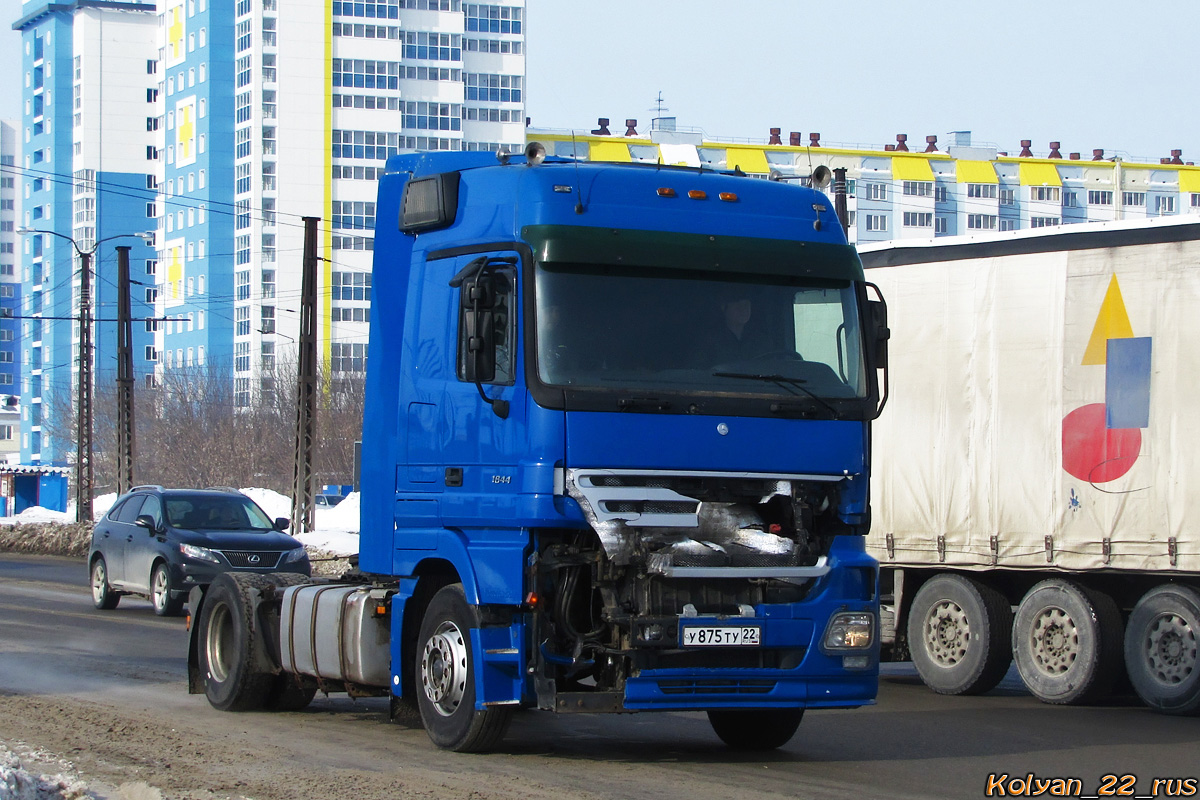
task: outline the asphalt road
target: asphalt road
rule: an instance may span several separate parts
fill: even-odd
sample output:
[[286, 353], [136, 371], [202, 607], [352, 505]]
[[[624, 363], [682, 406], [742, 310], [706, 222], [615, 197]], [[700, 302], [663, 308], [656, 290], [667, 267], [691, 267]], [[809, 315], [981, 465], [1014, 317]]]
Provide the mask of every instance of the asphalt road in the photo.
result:
[[[113, 612], [92, 609], [85, 566], [77, 560], [0, 554], [0, 742], [17, 737], [30, 744], [77, 751], [75, 760], [115, 785], [123, 769], [174, 796], [325, 797], [672, 797], [983, 798], [991, 775], [1008, 775], [1000, 787], [1011, 797], [1015, 779], [1079, 778], [1084, 797], [1110, 787], [1113, 796], [1152, 796], [1155, 779], [1193, 779], [1191, 794], [1200, 796], [1200, 719], [1155, 716], [1128, 699], [1097, 707], [1051, 707], [1030, 698], [1012, 672], [999, 689], [978, 698], [940, 697], [924, 689], [909, 664], [885, 665], [878, 703], [866, 709], [808, 713], [797, 736], [778, 752], [745, 756], [725, 750], [701, 714], [564, 715], [530, 712], [518, 715], [499, 754], [467, 756], [437, 751], [420, 730], [386, 723], [383, 701], [320, 696], [306, 711], [289, 714], [223, 714], [186, 692], [186, 642], [182, 619], [157, 619], [148, 602], [126, 597]], [[49, 719], [56, 709], [86, 708], [75, 723], [28, 723], [12, 710], [22, 701]], [[158, 730], [172, 754], [138, 754], [149, 745], [105, 740], [129, 731]], [[1165, 797], [1172, 786], [1186, 796], [1189, 783], [1159, 784], [1156, 796]], [[85, 757], [93, 748], [104, 757]]]

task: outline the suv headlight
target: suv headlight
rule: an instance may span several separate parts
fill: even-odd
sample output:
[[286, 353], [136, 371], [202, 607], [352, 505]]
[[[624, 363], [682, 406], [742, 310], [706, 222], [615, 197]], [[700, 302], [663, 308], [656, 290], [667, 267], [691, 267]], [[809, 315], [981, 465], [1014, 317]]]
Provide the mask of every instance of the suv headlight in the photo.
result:
[[215, 552], [207, 548], [197, 546], [188, 544], [180, 544], [179, 548], [181, 553], [187, 558], [219, 564], [221, 563]]
[[292, 563], [304, 560], [307, 556], [306, 549], [302, 546], [287, 552], [283, 560], [283, 563]]
[[874, 614], [867, 612], [842, 612], [834, 615], [828, 623], [823, 640], [823, 650], [830, 651], [866, 650], [872, 646], [874, 637]]

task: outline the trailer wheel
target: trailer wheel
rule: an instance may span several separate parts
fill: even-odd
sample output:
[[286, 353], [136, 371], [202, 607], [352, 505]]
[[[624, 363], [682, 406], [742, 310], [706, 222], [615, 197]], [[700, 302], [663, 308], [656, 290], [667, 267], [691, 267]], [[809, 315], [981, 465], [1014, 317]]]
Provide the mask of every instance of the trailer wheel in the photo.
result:
[[1051, 579], [1036, 584], [1023, 598], [1016, 613], [1013, 631], [1013, 650], [1019, 673], [1030, 692], [1041, 701], [1053, 704], [1084, 704], [1098, 701], [1108, 696], [1122, 668], [1123, 625], [1120, 611], [1111, 597], [1067, 580]]
[[1012, 658], [1010, 643], [1013, 615], [1007, 599], [996, 590], [972, 578], [953, 574], [940, 574], [927, 581], [915, 595], [909, 613], [907, 629], [911, 658], [923, 682], [937, 694], [968, 695], [984, 693], [995, 687], [1006, 673]]
[[511, 717], [511, 709], [507, 707], [476, 710], [475, 679], [470, 629], [478, 625], [474, 611], [467, 602], [462, 585], [453, 584], [438, 591], [431, 600], [421, 624], [416, 653], [417, 698], [423, 724], [431, 740], [439, 747], [459, 752], [484, 752], [496, 746], [506, 733]]
[[714, 709], [707, 712], [711, 726], [719, 738], [732, 749], [750, 751], [763, 751], [779, 748], [792, 739], [801, 722], [805, 711], [801, 709], [761, 709], [757, 710], [727, 709]]
[[111, 610], [116, 608], [120, 600], [121, 593], [113, 590], [107, 579], [107, 569], [105, 559], [100, 555], [93, 563], [91, 569], [91, 584], [94, 607], [101, 610]]
[[264, 575], [221, 573], [212, 583], [202, 608], [199, 634], [200, 638], [199, 669], [204, 678], [205, 693], [211, 705], [219, 710], [234, 711], [256, 710], [264, 706], [277, 676], [259, 666], [263, 656], [259, 651], [265, 645], [255, 629], [256, 619], [253, 592], [268, 588], [271, 584]]
[[1176, 585], [1162, 585], [1151, 590], [1138, 601], [1129, 619], [1125, 639], [1125, 664], [1134, 689], [1146, 705], [1159, 712], [1177, 715], [1200, 713], [1200, 666], [1198, 662], [1197, 638], [1200, 634], [1200, 594], [1188, 587]]

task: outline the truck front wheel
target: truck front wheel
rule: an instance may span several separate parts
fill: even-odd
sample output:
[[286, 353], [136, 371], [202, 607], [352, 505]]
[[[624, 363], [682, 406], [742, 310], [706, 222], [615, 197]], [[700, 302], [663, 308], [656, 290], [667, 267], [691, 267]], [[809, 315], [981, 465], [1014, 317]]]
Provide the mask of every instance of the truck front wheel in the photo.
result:
[[1013, 629], [1013, 651], [1018, 670], [1027, 688], [1038, 699], [1050, 704], [1085, 704], [1102, 700], [1109, 694], [1122, 666], [1123, 626], [1119, 608], [1109, 596], [1064, 579], [1050, 579], [1036, 584], [1023, 598], [1016, 613]]
[[912, 660], [923, 682], [936, 693], [951, 695], [972, 695], [989, 691], [999, 683], [1011, 663], [1010, 639], [1013, 619], [1011, 608], [1005, 597], [994, 589], [972, 578], [951, 574], [942, 574], [929, 579], [915, 594], [908, 619], [908, 639]]
[[212, 583], [202, 607], [199, 633], [200, 639], [199, 668], [204, 677], [205, 693], [212, 707], [226, 711], [246, 711], [260, 709], [267, 700], [277, 676], [258, 667], [263, 641], [254, 628], [256, 619], [253, 590], [261, 591], [271, 585], [263, 575], [222, 573]]
[[1125, 664], [1134, 689], [1146, 705], [1159, 712], [1179, 715], [1200, 713], [1200, 669], [1197, 640], [1200, 635], [1200, 594], [1188, 587], [1176, 585], [1162, 585], [1151, 590], [1139, 600], [1129, 618], [1124, 645]]
[[475, 613], [467, 602], [462, 584], [453, 584], [438, 591], [432, 599], [422, 621], [416, 653], [416, 691], [422, 722], [431, 740], [439, 747], [459, 752], [484, 752], [496, 746], [504, 736], [511, 718], [511, 708], [488, 708], [476, 710], [475, 678], [470, 629], [478, 626]]
[[730, 709], [714, 709], [707, 712], [710, 723], [718, 737], [731, 748], [739, 750], [760, 751], [776, 749], [787, 743], [795, 734], [803, 718], [804, 709], [768, 709], [752, 710]]

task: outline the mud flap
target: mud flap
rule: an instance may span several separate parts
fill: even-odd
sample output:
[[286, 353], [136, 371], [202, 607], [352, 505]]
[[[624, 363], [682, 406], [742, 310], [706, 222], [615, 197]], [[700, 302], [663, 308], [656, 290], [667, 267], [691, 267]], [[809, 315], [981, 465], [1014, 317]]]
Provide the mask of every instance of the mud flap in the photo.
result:
[[207, 586], [194, 586], [190, 591], [188, 597], [188, 610], [187, 623], [189, 635], [188, 663], [188, 688], [189, 694], [205, 694], [205, 688], [204, 677], [201, 673], [199, 665], [199, 622]]

